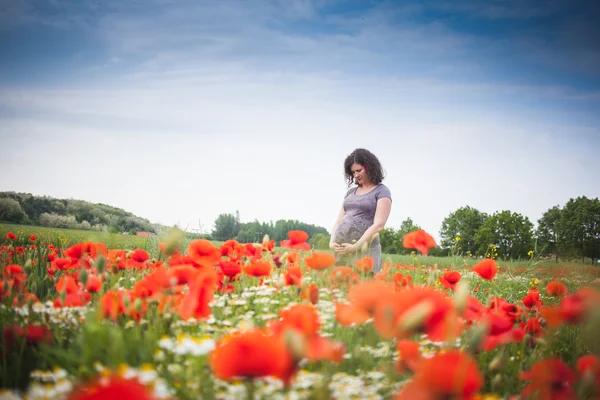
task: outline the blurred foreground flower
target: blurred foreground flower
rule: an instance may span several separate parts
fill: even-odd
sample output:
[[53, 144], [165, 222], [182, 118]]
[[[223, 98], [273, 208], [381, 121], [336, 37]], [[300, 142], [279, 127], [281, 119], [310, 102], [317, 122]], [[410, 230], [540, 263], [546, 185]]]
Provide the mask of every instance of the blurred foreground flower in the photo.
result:
[[419, 251], [424, 255], [428, 254], [429, 249], [434, 247], [437, 245], [433, 237], [423, 230], [418, 230], [407, 233], [404, 237], [403, 240], [403, 246], [406, 248], [413, 248]]

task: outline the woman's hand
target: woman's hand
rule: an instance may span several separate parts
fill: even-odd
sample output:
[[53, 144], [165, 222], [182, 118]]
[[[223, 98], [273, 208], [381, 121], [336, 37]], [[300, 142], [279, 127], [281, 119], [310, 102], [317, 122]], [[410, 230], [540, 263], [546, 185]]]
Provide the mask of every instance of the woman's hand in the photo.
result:
[[337, 253], [338, 249], [342, 248], [341, 247], [341, 245], [335, 242], [331, 242], [329, 245], [329, 248], [335, 252]]
[[356, 245], [357, 244], [342, 243], [344, 244], [339, 245], [338, 249], [335, 250], [336, 253], [342, 255], [347, 255], [355, 253], [358, 249]]

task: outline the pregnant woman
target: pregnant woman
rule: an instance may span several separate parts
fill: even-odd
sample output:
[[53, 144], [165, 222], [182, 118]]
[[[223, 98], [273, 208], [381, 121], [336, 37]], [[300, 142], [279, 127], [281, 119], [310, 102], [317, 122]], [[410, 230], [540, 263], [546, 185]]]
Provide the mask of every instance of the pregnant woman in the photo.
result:
[[391, 210], [391, 193], [388, 187], [383, 184], [384, 174], [380, 163], [376, 156], [366, 149], [356, 149], [344, 160], [344, 170], [348, 185], [357, 184], [347, 191], [337, 219], [334, 225], [330, 242], [330, 247], [336, 254], [336, 259], [347, 261], [350, 267], [356, 260], [369, 255], [373, 260], [372, 272], [376, 273], [380, 271], [382, 267], [381, 246], [379, 236], [374, 238], [375, 234], [383, 229]]

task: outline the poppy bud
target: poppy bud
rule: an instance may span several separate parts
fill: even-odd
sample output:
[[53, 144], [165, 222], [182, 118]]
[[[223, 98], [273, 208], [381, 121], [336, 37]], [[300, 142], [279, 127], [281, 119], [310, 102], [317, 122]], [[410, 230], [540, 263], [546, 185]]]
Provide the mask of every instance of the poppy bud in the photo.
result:
[[467, 351], [472, 352], [476, 352], [478, 349], [481, 343], [486, 336], [489, 330], [489, 323], [485, 322], [479, 322], [471, 328], [472, 335], [470, 341], [467, 346]]
[[492, 360], [489, 365], [489, 368], [490, 372], [494, 373], [499, 372], [501, 371], [505, 364], [506, 358], [503, 353], [498, 353]]
[[377, 233], [375, 233], [371, 239], [371, 242], [375, 241], [380, 235], [378, 231]]
[[125, 294], [123, 297], [123, 303], [125, 310], [128, 310], [130, 308], [131, 300], [128, 294]]
[[494, 376], [494, 377], [492, 380], [492, 388], [497, 391], [500, 389], [500, 385], [502, 384], [503, 378], [502, 380], [502, 375], [498, 374]]
[[437, 272], [436, 274], [433, 270], [431, 271], [430, 271], [427, 282], [426, 286], [434, 286], [434, 285], [437, 280]]
[[368, 249], [368, 244], [366, 241], [361, 247], [361, 251], [362, 253], [366, 253]]
[[179, 246], [180, 242], [182, 238], [182, 231], [174, 228], [170, 231], [165, 243], [164, 251], [165, 255], [169, 256], [175, 253]]
[[119, 271], [119, 266], [117, 264], [113, 264], [112, 266], [111, 264], [111, 273], [113, 274], [117, 274]]
[[280, 274], [277, 282], [276, 287], [281, 288], [286, 286], [286, 279], [284, 274]]
[[141, 313], [142, 309], [142, 300], [140, 298], [136, 298], [134, 302], [134, 308], [137, 313]]
[[580, 380], [581, 384], [582, 391], [585, 392], [593, 391], [596, 385], [596, 379], [593, 368], [587, 368], [583, 373]]
[[95, 263], [95, 267], [99, 275], [100, 274], [104, 274], [106, 270], [106, 261], [102, 254], [99, 253], [97, 258], [96, 259]]
[[83, 285], [85, 288], [87, 285], [88, 277], [88, 273], [86, 269], [84, 268], [80, 271], [79, 275], [79, 279], [80, 281]]
[[459, 313], [462, 313], [466, 307], [468, 298], [470, 291], [469, 285], [467, 281], [462, 280], [457, 283], [455, 290], [454, 297], [456, 308]]
[[305, 338], [299, 333], [294, 329], [286, 329], [284, 333], [284, 339], [286, 346], [290, 351], [294, 359], [298, 360], [303, 359], [307, 351], [307, 348]]
[[422, 326], [423, 322], [430, 314], [433, 311], [434, 307], [433, 303], [429, 300], [425, 300], [420, 302], [406, 311], [399, 321], [398, 325], [402, 331], [409, 332], [413, 331]]

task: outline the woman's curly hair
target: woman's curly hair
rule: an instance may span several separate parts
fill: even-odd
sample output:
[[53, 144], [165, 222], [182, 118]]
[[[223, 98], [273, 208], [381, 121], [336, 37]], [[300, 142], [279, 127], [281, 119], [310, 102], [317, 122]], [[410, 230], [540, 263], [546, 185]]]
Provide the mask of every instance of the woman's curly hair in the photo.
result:
[[351, 154], [347, 156], [344, 162], [344, 169], [345, 177], [348, 183], [348, 188], [354, 183], [354, 179], [351, 167], [354, 163], [367, 166], [367, 173], [370, 180], [373, 184], [378, 185], [383, 181], [385, 174], [380, 162], [376, 156], [366, 149], [359, 148], [354, 150]]

